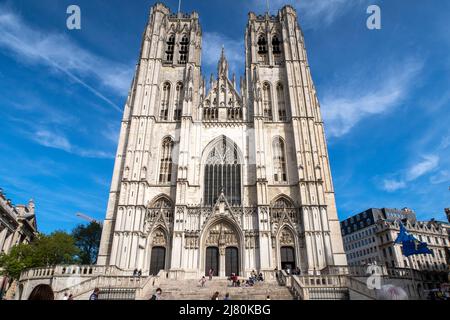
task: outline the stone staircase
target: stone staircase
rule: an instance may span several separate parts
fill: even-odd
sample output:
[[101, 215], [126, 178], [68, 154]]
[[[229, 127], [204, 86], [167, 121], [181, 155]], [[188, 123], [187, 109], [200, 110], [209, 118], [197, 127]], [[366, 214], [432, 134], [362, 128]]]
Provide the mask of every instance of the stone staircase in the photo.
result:
[[[162, 296], [164, 300], [210, 300], [212, 296], [216, 291], [220, 294], [219, 299], [222, 301], [226, 293], [230, 293], [230, 300], [265, 300], [268, 295], [271, 300], [292, 300], [293, 296], [287, 287], [280, 286], [276, 281], [272, 280], [261, 282], [256, 284], [252, 287], [232, 287], [228, 280], [214, 277], [212, 281], [207, 281], [204, 287], [201, 286], [198, 280], [175, 280], [167, 279], [161, 280], [159, 287], [162, 289]], [[141, 298], [145, 300], [149, 300], [156, 288], [152, 288], [144, 293]]]

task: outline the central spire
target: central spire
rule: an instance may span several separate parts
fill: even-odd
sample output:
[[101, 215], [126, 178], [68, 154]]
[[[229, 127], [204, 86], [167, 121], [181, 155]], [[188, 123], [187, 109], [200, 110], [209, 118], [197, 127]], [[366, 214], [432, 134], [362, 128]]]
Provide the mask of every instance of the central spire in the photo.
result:
[[227, 79], [228, 77], [228, 62], [225, 55], [225, 50], [223, 45], [222, 47], [221, 56], [218, 65], [218, 74], [219, 78], [222, 76], [226, 76]]

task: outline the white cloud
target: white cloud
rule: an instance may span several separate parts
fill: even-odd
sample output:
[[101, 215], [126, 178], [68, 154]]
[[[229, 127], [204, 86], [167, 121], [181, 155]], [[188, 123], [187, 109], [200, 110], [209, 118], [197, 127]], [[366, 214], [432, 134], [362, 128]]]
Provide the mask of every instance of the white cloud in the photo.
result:
[[101, 57], [82, 48], [72, 40], [65, 35], [52, 32], [46, 32], [38, 30], [30, 25], [19, 16], [2, 5], [0, 8], [0, 47], [4, 47], [11, 52], [13, 57], [20, 62], [45, 65], [58, 71], [69, 77], [73, 81], [77, 82], [105, 101], [112, 105], [119, 111], [122, 110], [96, 89], [85, 82], [82, 78], [93, 77], [105, 87], [117, 94], [123, 96], [127, 95], [133, 72], [133, 68]]
[[439, 157], [436, 155], [428, 155], [430, 156], [425, 156], [423, 160], [409, 168], [409, 169], [406, 176], [406, 180], [408, 181], [412, 181], [428, 173], [437, 167], [439, 163]]
[[432, 172], [438, 168], [440, 159], [439, 155], [425, 155], [419, 162], [415, 163], [401, 173], [397, 174], [398, 178], [395, 179], [391, 178], [384, 179], [382, 187], [385, 191], [391, 192], [406, 188], [410, 182], [412, 182], [423, 176]]
[[41, 145], [46, 147], [58, 149], [68, 152], [72, 149], [72, 146], [66, 137], [59, 135], [53, 133], [47, 130], [40, 130], [36, 131], [32, 138], [36, 142]]
[[[291, 5], [296, 9], [301, 21], [302, 28], [308, 29], [309, 28], [314, 29], [330, 25], [337, 19], [359, 4], [368, 3], [368, 0], [292, 0], [288, 1], [284, 0], [271, 0], [269, 3], [271, 13], [273, 14], [287, 4]], [[251, 4], [253, 8], [258, 8], [254, 11], [262, 12], [266, 11], [266, 2], [261, 0], [253, 0]]]
[[45, 128], [41, 128], [32, 133], [27, 133], [33, 141], [43, 146], [50, 148], [62, 150], [68, 153], [77, 155], [81, 157], [90, 158], [114, 158], [113, 154], [99, 150], [91, 150], [82, 148], [78, 146], [72, 144], [67, 137], [62, 134], [51, 131]]
[[430, 178], [430, 182], [433, 184], [449, 183], [450, 186], [450, 171], [448, 170], [441, 170], [435, 175], [434, 175]]
[[383, 189], [389, 192], [398, 191], [396, 190], [402, 189], [406, 187], [406, 183], [404, 181], [400, 181], [388, 179], [385, 179], [383, 182]]
[[373, 115], [382, 114], [391, 111], [405, 99], [414, 83], [414, 79], [422, 68], [422, 64], [415, 61], [410, 61], [398, 66], [383, 66], [383, 70], [389, 70], [388, 74], [382, 75], [367, 74], [353, 79], [347, 82], [342, 86], [338, 86], [330, 87], [325, 89], [322, 101], [322, 110], [327, 129], [327, 135], [334, 137], [339, 137], [348, 133], [353, 127], [366, 118]]
[[222, 46], [225, 48], [225, 54], [230, 66], [230, 72], [235, 72], [236, 74], [240, 74], [243, 67], [245, 61], [244, 57], [245, 53], [243, 41], [240, 40], [238, 41], [225, 36], [219, 33], [213, 32], [204, 32], [202, 40], [202, 62], [206, 68], [211, 68], [216, 67], [218, 63], [221, 54]]

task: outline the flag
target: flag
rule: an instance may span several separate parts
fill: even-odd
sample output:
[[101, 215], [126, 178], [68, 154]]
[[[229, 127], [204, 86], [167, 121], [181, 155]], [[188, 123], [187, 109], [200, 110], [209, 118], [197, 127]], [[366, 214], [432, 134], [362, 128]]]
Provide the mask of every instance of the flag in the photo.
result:
[[406, 257], [417, 254], [432, 254], [432, 251], [428, 248], [427, 243], [417, 240], [413, 235], [408, 232], [402, 223], [400, 223], [400, 232], [397, 238], [394, 242], [396, 244], [402, 244], [403, 254]]

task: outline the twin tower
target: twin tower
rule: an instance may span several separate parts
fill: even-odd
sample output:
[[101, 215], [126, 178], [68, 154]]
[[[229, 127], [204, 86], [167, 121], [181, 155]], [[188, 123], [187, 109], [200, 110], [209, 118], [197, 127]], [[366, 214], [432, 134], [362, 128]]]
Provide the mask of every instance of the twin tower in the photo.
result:
[[217, 276], [224, 277], [234, 273], [247, 277], [251, 271], [270, 272], [276, 269], [300, 269], [303, 274], [323, 273], [347, 264], [338, 221], [324, 129], [318, 100], [309, 69], [302, 32], [298, 24], [296, 11], [290, 6], [283, 7], [276, 16], [250, 13], [245, 33], [245, 74], [238, 87], [234, 76], [230, 79], [224, 48], [218, 62], [217, 76], [206, 81], [201, 72], [202, 34], [198, 14], [173, 14], [164, 4], [153, 5], [143, 37], [139, 61], [125, 107], [98, 261], [98, 265], [108, 265], [127, 270], [141, 270], [144, 275], [155, 274], [165, 269], [172, 278], [197, 278], [211, 271]]

